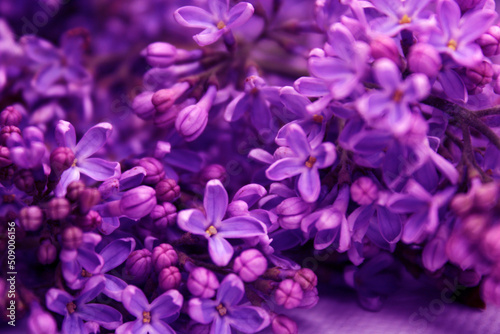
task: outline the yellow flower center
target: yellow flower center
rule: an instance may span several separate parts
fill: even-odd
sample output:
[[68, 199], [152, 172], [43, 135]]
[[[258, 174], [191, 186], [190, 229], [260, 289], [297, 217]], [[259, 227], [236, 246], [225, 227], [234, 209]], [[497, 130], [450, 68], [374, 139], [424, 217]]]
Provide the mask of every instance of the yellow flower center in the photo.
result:
[[76, 305], [72, 302], [71, 302], [67, 304], [66, 307], [68, 311], [70, 314], [74, 313], [76, 309]]
[[322, 123], [323, 121], [323, 117], [322, 115], [314, 114], [312, 118], [314, 122], [318, 123]]
[[311, 155], [305, 163], [305, 166], [309, 168], [312, 168], [315, 163], [318, 160], [314, 157], [312, 156]]
[[213, 235], [217, 234], [217, 230], [212, 224], [205, 232], [207, 233], [209, 237], [213, 236]]
[[399, 24], [406, 24], [411, 23], [412, 20], [411, 19], [407, 14], [403, 14], [405, 15], [400, 19]]
[[75, 158], [72, 164], [72, 167], [75, 167], [77, 163], [78, 160]]
[[226, 27], [225, 23], [223, 21], [219, 21], [217, 24], [217, 28], [220, 30]]
[[81, 276], [84, 277], [92, 277], [92, 274], [87, 271], [84, 269], [82, 269]]
[[404, 93], [402, 91], [398, 90], [397, 89], [394, 93], [393, 98], [392, 96], [393, 101], [398, 102], [400, 102], [402, 99], [404, 95]]
[[453, 50], [454, 52], [457, 48], [457, 41], [453, 39], [450, 39], [447, 45], [447, 47]]
[[144, 310], [142, 314], [143, 318], [143, 323], [150, 323], [151, 321], [151, 316], [150, 312], [145, 311]]
[[219, 304], [216, 308], [219, 313], [220, 316], [225, 316], [227, 314], [227, 310], [224, 306], [223, 304]]

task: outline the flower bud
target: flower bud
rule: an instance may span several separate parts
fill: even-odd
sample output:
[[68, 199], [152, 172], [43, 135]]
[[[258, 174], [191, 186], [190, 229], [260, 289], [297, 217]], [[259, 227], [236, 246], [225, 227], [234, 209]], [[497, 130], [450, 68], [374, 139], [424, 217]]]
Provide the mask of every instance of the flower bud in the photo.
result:
[[156, 111], [154, 106], [152, 102], [153, 92], [143, 92], [135, 97], [132, 104], [132, 108], [135, 114], [140, 118], [144, 120], [151, 120], [154, 116]]
[[500, 225], [496, 225], [486, 231], [483, 237], [483, 241], [481, 245], [483, 252], [491, 261], [495, 261], [499, 258], [500, 254]]
[[157, 203], [155, 190], [153, 188], [146, 186], [139, 186], [128, 191], [124, 193], [119, 203], [121, 213], [125, 216], [132, 219], [137, 220], [149, 214], [153, 209]]
[[460, 7], [461, 11], [464, 12], [477, 6], [482, 0], [456, 0], [456, 1]]
[[486, 214], [472, 214], [463, 219], [463, 223], [462, 227], [464, 231], [466, 236], [471, 240], [478, 240], [487, 227], [491, 218]]
[[68, 147], [58, 147], [51, 153], [50, 157], [50, 161], [51, 167], [57, 175], [61, 175], [63, 171], [64, 171], [71, 167], [75, 160], [75, 156], [73, 151]]
[[387, 58], [394, 62], [398, 67], [401, 66], [401, 57], [397, 46], [395, 41], [391, 38], [383, 35], [380, 35], [371, 41], [370, 45], [371, 51], [372, 56], [374, 59]]
[[237, 200], [230, 203], [229, 203], [227, 211], [228, 213], [231, 217], [244, 216], [248, 214], [248, 205], [245, 201], [241, 200]]
[[81, 214], [85, 214], [89, 212], [91, 208], [100, 202], [101, 198], [98, 189], [92, 188], [87, 188], [83, 190], [82, 190], [78, 199], [78, 204], [79, 210]]
[[160, 273], [158, 278], [158, 282], [160, 290], [165, 291], [172, 289], [177, 289], [180, 285], [182, 278], [181, 280], [181, 275], [178, 268], [174, 266], [172, 266], [167, 268], [163, 268]]
[[473, 199], [467, 194], [460, 193], [456, 195], [455, 195], [450, 204], [451, 209], [457, 214], [457, 215], [462, 216], [466, 215], [473, 207], [474, 203]]
[[178, 98], [187, 91], [190, 87], [189, 83], [185, 82], [182, 82], [175, 84], [171, 87], [166, 89], [162, 89], [154, 93], [152, 97], [152, 103], [158, 113], [162, 114], [168, 112], [175, 103]]
[[276, 303], [277, 305], [281, 305], [287, 309], [291, 309], [299, 306], [302, 300], [303, 296], [303, 291], [300, 284], [291, 279], [284, 279], [279, 285], [274, 294]]
[[479, 64], [473, 67], [468, 67], [465, 72], [466, 79], [464, 81], [466, 88], [470, 91], [475, 91], [479, 88], [481, 88], [490, 83], [494, 74], [493, 68], [489, 62], [484, 61]]
[[177, 217], [177, 211], [176, 207], [172, 204], [168, 202], [165, 202], [155, 206], [150, 214], [150, 216], [154, 223], [157, 228], [165, 228], [169, 226], [175, 225]]
[[308, 309], [313, 307], [318, 304], [319, 299], [317, 287], [307, 291], [304, 291], [303, 296], [303, 297], [299, 306], [300, 308], [304, 308]]
[[177, 253], [170, 244], [163, 243], [165, 244], [161, 244], [153, 249], [152, 256], [153, 265], [156, 271], [159, 272], [164, 268], [176, 265], [178, 260], [178, 256]]
[[436, 77], [440, 70], [442, 65], [441, 58], [439, 54], [434, 47], [428, 44], [422, 43], [417, 43], [412, 47], [408, 56], [408, 65], [411, 72], [418, 73], [422, 73], [432, 78]]
[[84, 183], [82, 182], [84, 181], [77, 180], [79, 181], [74, 181], [69, 184], [67, 188], [67, 192], [66, 195], [67, 199], [73, 202], [77, 201], [80, 195], [85, 188], [86, 188]]
[[61, 237], [63, 249], [64, 248], [69, 249], [78, 249], [83, 241], [83, 233], [81, 229], [75, 226], [73, 226], [66, 228], [63, 232]]
[[47, 215], [49, 219], [56, 220], [61, 220], [65, 218], [69, 215], [70, 211], [70, 204], [68, 200], [64, 198], [53, 198], [48, 204], [47, 211]]
[[235, 260], [233, 268], [234, 270], [240, 277], [244, 282], [252, 282], [256, 280], [266, 271], [267, 267], [267, 262], [266, 258], [262, 254], [262, 253], [255, 249], [249, 249], [242, 252]]
[[57, 334], [57, 326], [56, 322], [50, 313], [43, 310], [37, 303], [33, 303], [31, 307], [31, 311], [28, 320], [28, 325], [30, 333], [37, 334]]
[[109, 179], [105, 181], [99, 186], [98, 190], [100, 193], [102, 199], [107, 199], [112, 196], [118, 194], [120, 189], [120, 182], [118, 179], [114, 178], [113, 179]]
[[56, 258], [57, 252], [57, 250], [55, 246], [48, 240], [44, 240], [38, 249], [37, 254], [38, 261], [42, 264], [45, 265], [53, 263]]
[[208, 110], [202, 108], [198, 105], [191, 105], [181, 110], [178, 115], [175, 124], [175, 126], [179, 134], [188, 142], [193, 141], [201, 135], [205, 129], [208, 122]]
[[180, 188], [175, 180], [171, 179], [163, 179], [155, 185], [156, 195], [159, 202], [172, 202], [177, 199], [180, 195]]
[[480, 282], [482, 277], [480, 274], [473, 270], [467, 270], [460, 272], [458, 279], [459, 283], [464, 286], [468, 287], [472, 287], [477, 286]]
[[496, 25], [493, 25], [482, 35], [475, 41], [481, 48], [484, 56], [489, 57], [497, 55], [500, 53], [500, 47], [499, 49], [500, 39], [500, 26]]
[[298, 328], [296, 322], [284, 315], [277, 315], [272, 321], [271, 325], [273, 333], [274, 334], [297, 334], [298, 332]]
[[90, 210], [87, 214], [83, 216], [79, 216], [76, 218], [76, 222], [81, 229], [85, 231], [91, 231], [95, 229], [101, 225], [102, 221], [102, 217], [96, 211]]
[[146, 157], [139, 160], [138, 165], [142, 167], [146, 170], [146, 176], [143, 181], [145, 185], [153, 185], [157, 184], [160, 180], [164, 179], [165, 175], [164, 167], [162, 163], [156, 159], [151, 157]]
[[209, 181], [213, 179], [216, 179], [220, 181], [224, 184], [226, 180], [227, 176], [226, 169], [222, 166], [217, 164], [213, 164], [205, 167], [200, 173], [200, 181], [203, 186], [205, 186], [208, 182]]
[[125, 267], [126, 273], [130, 276], [130, 280], [136, 282], [144, 282], [148, 277], [151, 272], [152, 268], [152, 263], [151, 252], [146, 249], [140, 249], [132, 252], [129, 256], [126, 262]]
[[35, 187], [35, 181], [32, 170], [27, 169], [23, 169], [16, 172], [14, 176], [14, 183], [17, 188], [22, 191], [28, 194], [34, 194], [36, 190]]
[[152, 66], [159, 67], [167, 67], [171, 65], [175, 62], [177, 51], [176, 47], [169, 43], [161, 42], [154, 42], [156, 43], [149, 44], [146, 49], [141, 54], [146, 57], [146, 61]]
[[6, 167], [12, 164], [12, 162], [10, 158], [10, 151], [7, 147], [3, 146], [0, 146], [0, 168]]
[[16, 133], [20, 136], [21, 136], [21, 132], [19, 128], [15, 126], [11, 126], [7, 125], [7, 126], [2, 127], [0, 131], [0, 145], [5, 146], [6, 146], [8, 138], [14, 133]]
[[191, 271], [188, 277], [187, 283], [187, 287], [190, 292], [195, 296], [201, 298], [211, 298], [215, 295], [215, 291], [219, 288], [219, 282], [215, 274], [211, 271], [205, 268], [201, 267], [197, 267]]
[[29, 207], [25, 207], [20, 210], [18, 218], [19, 218], [19, 222], [22, 228], [26, 231], [34, 231], [38, 230], [41, 226], [43, 221], [43, 213], [41, 209], [37, 206], [31, 206]]
[[482, 210], [489, 210], [494, 207], [497, 203], [498, 199], [498, 194], [500, 189], [498, 184], [494, 182], [489, 182], [491, 183], [482, 184], [476, 191], [474, 195], [474, 203], [476, 207]]
[[296, 273], [293, 278], [296, 282], [300, 284], [301, 288], [305, 291], [309, 291], [313, 289], [317, 286], [318, 280], [318, 279], [316, 275], [311, 269], [305, 268], [300, 268]]
[[299, 197], [292, 197], [286, 199], [279, 204], [276, 208], [276, 212], [278, 215], [278, 221], [281, 227], [285, 229], [295, 229], [300, 227], [300, 224], [303, 218], [311, 212], [311, 205], [305, 202]]
[[374, 182], [368, 177], [359, 177], [351, 186], [350, 191], [353, 202], [354, 201], [360, 205], [368, 205], [374, 202], [378, 197], [378, 189]]
[[7, 106], [0, 114], [0, 126], [19, 126], [20, 123], [22, 119], [22, 115], [21, 114], [17, 109], [12, 106]]

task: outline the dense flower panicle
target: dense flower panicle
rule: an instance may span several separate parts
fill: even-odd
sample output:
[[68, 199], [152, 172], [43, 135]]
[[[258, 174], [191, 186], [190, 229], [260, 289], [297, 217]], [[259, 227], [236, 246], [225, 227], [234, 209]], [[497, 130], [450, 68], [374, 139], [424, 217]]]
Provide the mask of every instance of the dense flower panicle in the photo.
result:
[[[466, 304], [500, 304], [500, 107], [500, 30], [493, 0], [381, 0], [257, 1], [212, 0], [204, 1], [124, 1], [109, 6], [93, 2], [61, 6], [47, 24], [37, 24], [33, 6], [21, 6], [25, 1], [4, 0], [0, 31], [0, 210], [1, 232], [8, 236], [15, 228], [18, 320], [31, 333], [223, 333], [258, 333], [266, 328], [274, 334], [297, 333], [303, 324], [296, 324], [289, 309], [315, 307], [323, 290], [343, 288], [356, 290], [360, 306], [374, 312], [413, 275], [439, 286], [443, 281], [456, 279], [466, 290]], [[10, 238], [0, 238], [0, 249], [9, 250]], [[41, 8], [55, 8], [57, 1], [45, 1]], [[85, 26], [61, 32], [61, 27]], [[5, 280], [0, 280], [0, 292], [5, 291]], [[18, 18], [34, 17], [33, 23]]]

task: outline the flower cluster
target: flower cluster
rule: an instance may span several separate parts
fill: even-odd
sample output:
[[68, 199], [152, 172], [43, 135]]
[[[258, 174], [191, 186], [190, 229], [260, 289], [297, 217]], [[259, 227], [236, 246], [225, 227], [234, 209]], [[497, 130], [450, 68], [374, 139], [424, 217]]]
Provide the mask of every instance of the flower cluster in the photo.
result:
[[[4, 19], [0, 18], [0, 245], [2, 266], [6, 265], [9, 222], [16, 224], [17, 319], [32, 333], [256, 333], [268, 328], [275, 334], [298, 333], [298, 325], [286, 314], [289, 309], [314, 307], [319, 299], [317, 284], [342, 281], [339, 287], [356, 290], [361, 307], [374, 311], [402, 284], [406, 268], [417, 277], [425, 273], [436, 284], [442, 278], [457, 277], [461, 285], [479, 292], [472, 304], [500, 304], [500, 95], [500, 30], [493, 0], [357, 0], [139, 1], [66, 4], [62, 1], [45, 1], [43, 14], [55, 12], [50, 24], [37, 24], [40, 13], [6, 0]], [[7, 277], [0, 273], [0, 307], [9, 304]], [[61, 28], [80, 25], [61, 34]], [[18, 19], [33, 16], [33, 22]]]

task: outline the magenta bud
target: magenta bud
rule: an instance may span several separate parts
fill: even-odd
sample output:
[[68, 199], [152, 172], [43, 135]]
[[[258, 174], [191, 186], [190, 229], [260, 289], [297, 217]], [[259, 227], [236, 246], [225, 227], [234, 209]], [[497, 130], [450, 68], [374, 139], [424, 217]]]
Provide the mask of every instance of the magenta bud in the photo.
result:
[[411, 72], [418, 73], [422, 73], [432, 78], [437, 76], [442, 66], [441, 58], [439, 54], [434, 47], [428, 44], [422, 43], [417, 43], [412, 47], [408, 56], [408, 65]]
[[482, 0], [456, 0], [456, 1], [460, 7], [461, 11], [464, 12], [468, 10], [472, 9], [478, 5]]
[[371, 41], [370, 46], [372, 55], [374, 59], [387, 58], [393, 61], [398, 67], [401, 66], [401, 57], [397, 46], [395, 41], [391, 38], [383, 35], [380, 35]]
[[471, 214], [464, 218], [462, 222], [462, 227], [465, 233], [470, 240], [477, 240], [481, 238], [482, 234], [487, 228], [491, 219], [488, 214]]
[[81, 229], [75, 226], [72, 226], [67, 228], [62, 232], [61, 240], [62, 242], [62, 246], [67, 249], [78, 249], [83, 241], [83, 233]]
[[1, 146], [0, 147], [0, 168], [6, 167], [12, 164], [12, 162], [10, 158], [10, 150], [7, 148], [9, 147]]
[[290, 309], [300, 306], [303, 296], [303, 291], [300, 284], [291, 279], [286, 279], [279, 283], [274, 295], [277, 306], [278, 305], [282, 305], [285, 309]]
[[483, 52], [484, 56], [489, 57], [497, 55], [500, 53], [500, 47], [499, 49], [500, 39], [500, 27], [497, 25], [493, 25], [482, 35], [475, 41], [481, 48]]
[[22, 119], [22, 115], [21, 114], [16, 108], [12, 106], [7, 106], [0, 114], [0, 126], [19, 126], [20, 123]]
[[223, 166], [216, 164], [212, 164], [205, 167], [204, 167], [200, 173], [200, 181], [201, 185], [205, 186], [210, 180], [216, 179], [220, 181], [224, 184], [226, 180], [227, 176], [226, 170]]
[[490, 183], [483, 184], [477, 189], [474, 195], [474, 203], [476, 207], [482, 210], [488, 210], [492, 208], [497, 204], [500, 188], [498, 183], [492, 182], [488, 182]]
[[102, 218], [99, 214], [98, 212], [92, 210], [87, 213], [87, 214], [83, 216], [79, 216], [76, 218], [76, 222], [81, 229], [85, 231], [91, 231], [95, 229], [100, 226], [102, 222]]
[[30, 333], [37, 334], [57, 334], [57, 326], [56, 322], [50, 313], [43, 310], [36, 302], [31, 305], [31, 311], [28, 320], [28, 325]]
[[41, 209], [37, 206], [31, 206], [29, 207], [25, 207], [20, 210], [18, 218], [19, 218], [19, 222], [22, 228], [26, 231], [34, 231], [38, 230], [41, 226], [43, 221], [43, 213]]
[[156, 271], [156, 272], [160, 272], [162, 269], [176, 265], [178, 260], [178, 256], [177, 253], [170, 244], [163, 243], [165, 244], [161, 244], [153, 249], [152, 256], [153, 265]]
[[72, 166], [75, 161], [75, 156], [73, 152], [70, 148], [66, 147], [58, 147], [52, 152], [50, 156], [50, 160], [51, 168], [55, 171], [58, 176], [64, 171]]
[[147, 279], [151, 272], [152, 268], [152, 263], [151, 252], [146, 249], [140, 249], [132, 252], [129, 256], [126, 262], [125, 267], [126, 272], [129, 277], [131, 281], [138, 282], [143, 282]]
[[85, 214], [89, 212], [91, 208], [99, 203], [101, 199], [101, 196], [99, 190], [94, 188], [87, 188], [83, 190], [80, 193], [78, 200], [78, 204], [79, 210], [81, 214]]
[[494, 262], [499, 258], [500, 254], [500, 226], [496, 225], [486, 231], [483, 238], [481, 245], [483, 252], [490, 260]]
[[161, 228], [166, 228], [167, 226], [171, 226], [175, 225], [177, 217], [177, 210], [175, 206], [169, 202], [164, 202], [154, 207], [150, 214], [150, 216], [154, 223], [156, 227]]
[[215, 274], [211, 271], [205, 268], [201, 267], [197, 267], [190, 272], [187, 282], [187, 288], [194, 296], [202, 298], [211, 298], [215, 296], [215, 292], [219, 287], [219, 282]]
[[143, 92], [135, 97], [132, 104], [132, 108], [135, 114], [140, 118], [144, 120], [151, 120], [154, 116], [156, 111], [154, 106], [152, 102], [153, 92]]
[[99, 186], [98, 191], [100, 192], [102, 200], [103, 199], [107, 199], [112, 196], [118, 194], [120, 189], [120, 183], [118, 179], [114, 178], [115, 179], [109, 179], [105, 181]]
[[176, 289], [180, 286], [181, 280], [181, 276], [180, 272], [178, 268], [174, 266], [172, 266], [167, 268], [163, 268], [159, 274], [158, 281], [159, 286], [160, 290], [165, 291], [172, 289]]
[[241, 200], [237, 200], [230, 203], [229, 203], [227, 211], [230, 216], [232, 217], [243, 216], [248, 215], [248, 205], [245, 201]]
[[178, 98], [187, 91], [190, 87], [189, 83], [185, 82], [180, 82], [167, 89], [162, 89], [154, 93], [152, 97], [152, 103], [157, 112], [161, 114], [168, 112], [175, 103]]
[[309, 291], [313, 289], [317, 286], [318, 280], [318, 279], [316, 275], [311, 269], [305, 268], [300, 268], [296, 273], [293, 278], [296, 282], [300, 284], [301, 288], [305, 291]]
[[480, 274], [473, 270], [467, 270], [460, 272], [458, 279], [459, 283], [464, 286], [468, 287], [472, 287], [477, 286], [480, 282], [482, 277]]
[[151, 44], [143, 51], [142, 55], [146, 57], [147, 62], [152, 66], [159, 67], [167, 67], [171, 65], [175, 62], [177, 53], [176, 47], [171, 44], [163, 42], [156, 42]]
[[47, 211], [47, 215], [49, 219], [54, 220], [61, 220], [65, 218], [69, 215], [70, 211], [70, 204], [68, 200], [64, 198], [53, 198], [48, 204]]
[[76, 202], [78, 199], [83, 190], [86, 188], [84, 183], [82, 182], [84, 181], [77, 180], [79, 181], [74, 181], [69, 184], [67, 188], [67, 192], [66, 197], [72, 202]]
[[375, 183], [368, 177], [360, 177], [352, 183], [350, 190], [352, 200], [360, 205], [368, 205], [374, 202], [378, 197], [378, 189]]
[[28, 194], [34, 194], [35, 190], [35, 180], [32, 171], [28, 169], [24, 169], [16, 172], [14, 176], [14, 183], [17, 188], [22, 191]]
[[297, 334], [298, 332], [298, 328], [296, 322], [292, 320], [288, 317], [284, 315], [277, 315], [272, 321], [271, 326], [273, 333], [274, 334]]
[[299, 197], [292, 197], [284, 200], [276, 207], [276, 212], [278, 215], [278, 220], [281, 227], [285, 229], [295, 229], [300, 227], [300, 224], [303, 218], [311, 212], [311, 205], [305, 202]]
[[53, 263], [56, 259], [57, 251], [56, 247], [48, 240], [44, 240], [41, 244], [39, 248], [38, 247], [37, 256], [38, 260], [40, 263], [45, 265]]
[[156, 159], [151, 157], [146, 157], [139, 160], [138, 165], [142, 167], [146, 170], [146, 176], [143, 181], [145, 185], [156, 185], [160, 180], [164, 179], [165, 175], [164, 167], [162, 163]]
[[493, 67], [489, 62], [484, 61], [479, 64], [473, 67], [466, 69], [465, 74], [466, 78], [465, 83], [468, 90], [472, 90], [483, 87], [491, 82], [494, 74]]
[[249, 249], [242, 252], [235, 260], [234, 264], [233, 269], [240, 277], [244, 282], [252, 282], [258, 279], [267, 269], [267, 261], [260, 251], [253, 249]]
[[144, 185], [132, 189], [124, 193], [119, 203], [120, 210], [123, 215], [129, 218], [136, 220], [141, 218], [151, 213], [151, 212], [157, 203], [155, 190], [152, 188]]
[[473, 199], [467, 194], [460, 193], [456, 195], [455, 195], [450, 204], [451, 209], [457, 214], [457, 215], [462, 216], [466, 215], [473, 207], [474, 203]]
[[185, 108], [180, 111], [176, 119], [175, 126], [178, 133], [188, 142], [193, 141], [200, 136], [205, 129], [208, 122], [208, 110], [203, 108], [196, 104], [197, 105], [192, 105]]
[[15, 126], [7, 126], [9, 125], [2, 127], [0, 131], [0, 145], [4, 146], [8, 146], [6, 144], [8, 139], [12, 134], [16, 133], [20, 136], [21, 136], [21, 132], [19, 128]]
[[159, 202], [172, 202], [176, 200], [180, 195], [180, 187], [174, 179], [164, 179], [159, 182], [155, 185], [156, 195]]

